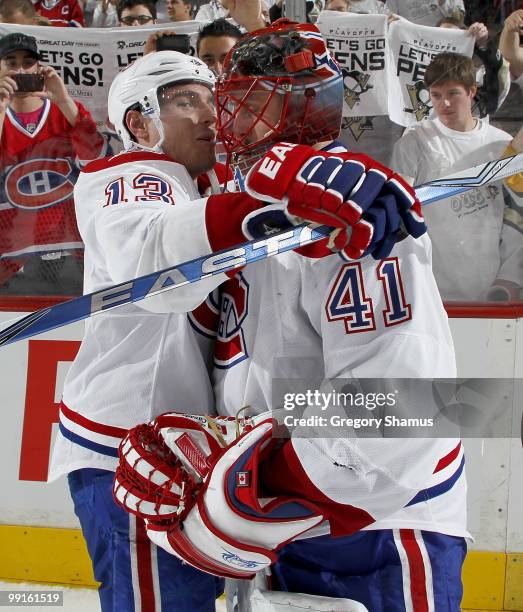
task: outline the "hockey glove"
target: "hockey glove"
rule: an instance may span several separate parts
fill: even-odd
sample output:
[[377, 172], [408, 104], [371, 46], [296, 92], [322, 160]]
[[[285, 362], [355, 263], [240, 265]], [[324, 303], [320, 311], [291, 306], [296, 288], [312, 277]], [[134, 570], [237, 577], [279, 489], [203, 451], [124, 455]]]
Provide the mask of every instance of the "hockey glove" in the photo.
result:
[[146, 526], [149, 537], [154, 543], [196, 568], [212, 574], [225, 577], [249, 579], [276, 561], [278, 550], [299, 535], [308, 531], [323, 521], [324, 516], [313, 504], [301, 499], [286, 497], [264, 499], [259, 497], [258, 484], [259, 463], [274, 443], [272, 436], [274, 421], [268, 420], [257, 425], [232, 444], [218, 457], [212, 458], [213, 463], [191, 509], [178, 520], [165, 525], [147, 521]]
[[217, 575], [236, 578], [249, 578], [275, 561], [277, 550], [289, 541], [323, 521], [323, 515], [315, 506], [302, 500], [280, 497], [268, 500], [258, 498], [258, 471], [261, 460], [276, 442], [272, 438], [274, 423], [269, 414], [243, 420], [240, 425], [244, 433], [236, 439], [235, 419], [220, 417], [207, 421], [205, 417], [190, 415], [168, 414], [158, 417], [153, 423], [134, 427], [120, 446], [120, 465], [115, 476], [114, 495], [116, 502], [130, 512], [146, 520], [147, 533], [154, 543], [197, 568]]
[[[194, 503], [194, 499], [209, 469], [209, 457], [220, 454], [223, 448], [238, 437], [237, 422], [233, 417], [211, 417], [173, 413], [168, 413], [158, 417], [150, 423], [139, 425], [131, 429], [121, 443], [119, 449], [119, 465], [116, 471], [113, 492], [116, 503], [128, 511], [144, 519], [161, 520], [172, 519], [179, 516]], [[251, 427], [249, 418], [238, 422], [243, 431]]]
[[308, 146], [281, 143], [271, 148], [266, 154], [249, 172], [246, 179], [246, 190], [254, 198], [282, 206], [287, 214], [314, 222], [338, 228], [339, 232], [333, 232], [329, 246], [331, 251], [340, 251], [345, 258], [354, 259], [370, 252], [376, 259], [388, 256], [396, 241], [400, 227], [416, 239], [426, 231], [420, 203], [411, 187], [400, 176], [366, 155], [317, 151]]

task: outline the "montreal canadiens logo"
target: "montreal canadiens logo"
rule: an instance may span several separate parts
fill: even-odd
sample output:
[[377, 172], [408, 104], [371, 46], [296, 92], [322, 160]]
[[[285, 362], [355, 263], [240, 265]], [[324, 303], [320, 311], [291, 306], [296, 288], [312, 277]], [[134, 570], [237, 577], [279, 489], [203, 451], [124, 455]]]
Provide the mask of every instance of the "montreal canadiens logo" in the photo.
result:
[[17, 164], [8, 171], [5, 178], [5, 190], [8, 201], [15, 207], [25, 209], [40, 209], [52, 206], [72, 198], [74, 186], [74, 170], [70, 160], [60, 159], [35, 159]]
[[242, 326], [248, 314], [249, 285], [241, 272], [223, 284], [221, 291], [221, 304], [214, 363], [217, 368], [227, 369], [248, 358], [248, 353]]

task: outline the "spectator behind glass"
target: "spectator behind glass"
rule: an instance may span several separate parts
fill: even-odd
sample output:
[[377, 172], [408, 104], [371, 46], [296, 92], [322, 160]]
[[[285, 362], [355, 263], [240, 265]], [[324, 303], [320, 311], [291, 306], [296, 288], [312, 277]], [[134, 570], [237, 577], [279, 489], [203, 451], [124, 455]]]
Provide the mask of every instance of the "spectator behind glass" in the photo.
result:
[[[199, 32], [196, 47], [198, 57], [217, 75], [221, 74], [224, 57], [230, 49], [242, 35], [242, 31], [227, 19], [218, 19], [202, 27]], [[262, 16], [263, 10], [259, 0], [241, 0], [238, 4], [238, 11], [233, 12], [236, 18], [248, 32], [266, 26]], [[144, 54], [155, 52], [158, 38], [176, 34], [176, 29], [153, 32], [147, 40], [144, 49]]]
[[384, 3], [379, 0], [330, 0], [325, 4], [325, 9], [334, 11], [349, 12], [367, 14], [389, 14], [389, 12], [385, 6]]
[[155, 2], [156, 8], [157, 18], [157, 23], [166, 23], [170, 22], [170, 18], [168, 13], [166, 0], [158, 0]]
[[[321, 12], [325, 8], [325, 4], [324, 0], [305, 0], [305, 4], [306, 18], [307, 22], [315, 23], [317, 20]], [[284, 16], [285, 10], [285, 4], [284, 0], [276, 0], [269, 9], [270, 21], [273, 22]], [[226, 0], [222, 0], [223, 4]]]
[[[216, 75], [221, 75], [223, 60], [228, 51], [242, 35], [242, 31], [229, 20], [223, 19], [217, 19], [202, 27], [199, 33], [196, 46], [198, 57], [207, 64]], [[250, 31], [265, 27], [266, 23], [264, 15], [265, 2], [258, 0], [238, 0], [232, 7], [232, 13], [237, 21], [245, 30]], [[144, 54], [155, 52], [157, 39], [163, 36], [168, 36], [176, 34], [176, 29], [155, 32], [148, 37], [144, 49]]]
[[193, 8], [190, 0], [167, 0], [166, 6], [169, 17], [172, 22], [184, 21], [193, 20], [192, 11]]
[[35, 9], [44, 17], [49, 20], [50, 25], [57, 27], [85, 27], [83, 10], [78, 0], [38, 0], [35, 4]]
[[419, 0], [386, 0], [386, 6], [389, 11], [397, 15], [405, 18], [412, 22], [428, 26], [436, 26], [439, 20], [446, 17], [452, 17], [458, 19], [461, 24], [464, 20], [465, 10], [463, 0], [439, 0], [435, 1]]
[[523, 74], [523, 47], [521, 44], [521, 37], [523, 34], [523, 8], [514, 12], [508, 16], [504, 23], [499, 43], [499, 49], [510, 64], [510, 70], [514, 79], [519, 79]]
[[[81, 291], [81, 273], [78, 257], [65, 257], [65, 252], [81, 256], [82, 242], [76, 224], [73, 200], [73, 189], [79, 170], [79, 164], [96, 158], [106, 153], [103, 139], [89, 113], [81, 104], [70, 97], [60, 76], [51, 66], [40, 66], [36, 38], [19, 33], [13, 33], [0, 38], [0, 258], [0, 287], [24, 266], [24, 280], [28, 282], [32, 268], [34, 285], [24, 287], [28, 294], [48, 293], [67, 294]], [[17, 78], [32, 75], [35, 82], [25, 84], [25, 92], [17, 83]], [[62, 269], [76, 274], [63, 285]], [[12, 254], [19, 255], [16, 259], [4, 258]], [[47, 255], [29, 257], [35, 252]]]
[[84, 15], [84, 21], [86, 27], [92, 27], [92, 21], [94, 13], [95, 8], [97, 3], [96, 0], [80, 0], [80, 1]]
[[[512, 288], [510, 295], [516, 296], [521, 285], [523, 246], [521, 224], [514, 223], [513, 219], [518, 213], [514, 203], [498, 183], [470, 191], [424, 207], [424, 213], [433, 247], [433, 269], [443, 300], [487, 300], [497, 296], [499, 286]], [[425, 73], [425, 85], [428, 89], [436, 118], [425, 120], [408, 129], [395, 145], [391, 165], [396, 171], [413, 178], [416, 184], [453, 174], [481, 163], [500, 158], [512, 138], [509, 134], [472, 115], [472, 107], [477, 88], [475, 80], [475, 67], [471, 59], [457, 53], [441, 53], [434, 58]]]
[[349, 0], [329, 0], [325, 5], [325, 10], [329, 10], [341, 12], [349, 12]]
[[223, 1], [219, 0], [211, 0], [211, 2], [206, 4], [202, 4], [198, 10], [195, 19], [199, 21], [213, 21], [221, 18], [225, 18], [229, 17], [229, 13], [227, 0]]
[[156, 23], [156, 4], [151, 0], [120, 0], [116, 6], [119, 25], [123, 27], [140, 26]]
[[[343, 117], [339, 139], [350, 151], [367, 154], [389, 167], [394, 142], [401, 136], [403, 128], [391, 121], [387, 115], [375, 116], [366, 115], [353, 117]], [[378, 0], [329, 0], [324, 9], [332, 11], [351, 12], [363, 14], [384, 14], [392, 17], [382, 1]], [[347, 67], [342, 67], [342, 73], [344, 77], [345, 96], [351, 97], [351, 90], [359, 73], [351, 70]], [[320, 25], [328, 13], [323, 11], [319, 14], [316, 24]]]
[[116, 9], [117, 0], [98, 0], [93, 14], [92, 27], [104, 28], [107, 27], [115, 27], [119, 25], [118, 17]]
[[0, 22], [21, 25], [50, 25], [48, 20], [40, 15], [36, 10], [31, 0], [0, 0]]
[[267, 25], [271, 23], [270, 16], [270, 3], [264, 0], [261, 0], [261, 14], [262, 18]]
[[[213, 21], [223, 18], [232, 18], [236, 24], [240, 25], [248, 31], [252, 31], [251, 26], [246, 24], [244, 16], [248, 14], [252, 7], [252, 3], [244, 0], [212, 0], [210, 3], [201, 5], [196, 15], [195, 19], [199, 21]], [[270, 23], [271, 19], [269, 15], [269, 11], [270, 7], [275, 6], [274, 0], [262, 0], [258, 3], [260, 10], [260, 14], [264, 24]], [[248, 15], [248, 20], [252, 17]]]
[[229, 22], [225, 19], [218, 19], [203, 27], [198, 34], [197, 43], [197, 55], [218, 77], [223, 73], [223, 62], [228, 52], [241, 37], [242, 33], [239, 28]]
[[509, 66], [498, 49], [494, 38], [489, 40], [489, 33], [487, 27], [482, 23], [475, 22], [466, 29], [459, 20], [452, 18], [444, 18], [436, 25], [443, 28], [467, 30], [468, 34], [475, 38], [474, 59], [478, 69], [476, 77], [477, 82], [481, 84], [474, 99], [473, 113], [483, 117], [495, 112], [501, 105], [507, 96], [510, 88]]

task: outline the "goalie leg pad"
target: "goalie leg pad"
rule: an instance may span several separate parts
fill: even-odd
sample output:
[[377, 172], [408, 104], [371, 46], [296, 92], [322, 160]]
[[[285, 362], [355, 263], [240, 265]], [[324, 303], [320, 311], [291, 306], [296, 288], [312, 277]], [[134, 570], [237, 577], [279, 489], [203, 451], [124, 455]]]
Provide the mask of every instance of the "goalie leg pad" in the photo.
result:
[[270, 591], [255, 589], [251, 597], [251, 612], [284, 612], [301, 611], [306, 610], [312, 612], [369, 612], [366, 606], [354, 600], [350, 600], [345, 598], [334, 598], [298, 593], [293, 593], [277, 591]]

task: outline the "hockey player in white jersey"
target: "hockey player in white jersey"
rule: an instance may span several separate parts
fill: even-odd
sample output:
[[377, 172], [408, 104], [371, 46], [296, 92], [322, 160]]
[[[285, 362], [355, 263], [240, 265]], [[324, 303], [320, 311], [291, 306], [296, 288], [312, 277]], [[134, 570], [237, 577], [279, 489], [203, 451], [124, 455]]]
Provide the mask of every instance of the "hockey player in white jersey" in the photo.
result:
[[[87, 323], [83, 342], [66, 378], [60, 412], [60, 428], [53, 454], [50, 479], [68, 473], [70, 489], [90, 554], [96, 579], [102, 584], [99, 590], [102, 611], [178, 609], [186, 612], [215, 610], [215, 599], [222, 587], [219, 580], [192, 569], [150, 544], [142, 520], [131, 518], [113, 503], [111, 490], [119, 442], [130, 427], [170, 409], [174, 402], [194, 413], [212, 413], [215, 407], [207, 370], [208, 348], [194, 334], [183, 312], [198, 304], [183, 292], [174, 296], [162, 296], [140, 307], [133, 305], [93, 318]], [[109, 94], [109, 117], [122, 137], [125, 152], [84, 167], [74, 190], [77, 222], [85, 245], [85, 292], [91, 292], [198, 255], [206, 245], [184, 240], [192, 219], [185, 215], [183, 227], [176, 213], [201, 197], [193, 178], [214, 167], [215, 114], [212, 97], [214, 77], [203, 63], [166, 51], [148, 56], [116, 77]], [[172, 141], [173, 126], [184, 135], [179, 145]], [[155, 118], [146, 120], [140, 110], [146, 110]], [[168, 85], [159, 96], [157, 88]]]
[[[152, 546], [145, 534], [143, 521], [135, 521], [113, 503], [111, 490], [118, 445], [129, 428], [177, 406], [191, 413], [211, 414], [215, 411], [212, 388], [208, 375], [209, 341], [194, 333], [185, 313], [200, 303], [211, 289], [228, 277], [224, 275], [198, 285], [198, 295], [186, 290], [97, 316], [87, 323], [83, 342], [66, 378], [60, 412], [59, 431], [53, 454], [50, 479], [66, 474], [92, 559], [103, 611], [162, 608], [191, 612], [213, 610], [222, 582], [199, 572]], [[201, 61], [175, 52], [158, 52], [142, 58], [116, 77], [109, 92], [109, 116], [122, 139], [125, 150], [122, 154], [85, 166], [74, 189], [77, 222], [85, 245], [85, 292], [92, 292], [209, 252], [213, 233], [206, 224], [205, 206], [232, 203], [228, 237], [221, 222], [217, 230], [225, 247], [246, 239], [238, 237], [244, 212], [264, 205], [243, 194], [219, 195], [201, 199], [199, 189], [205, 190], [210, 182], [219, 183], [214, 171], [215, 145], [214, 75]]]
[[[205, 336], [216, 335], [215, 388], [220, 414], [233, 416], [242, 405], [258, 416], [232, 444], [224, 416], [212, 427], [197, 417], [185, 421], [176, 415], [132, 431], [123, 447], [115, 491], [119, 502], [131, 512], [148, 519], [149, 536], [167, 550], [200, 569], [228, 577], [249, 578], [270, 565], [272, 589], [311, 594], [310, 604], [322, 609], [417, 610], [459, 610], [462, 593], [461, 570], [466, 550], [466, 524], [463, 446], [456, 438], [380, 439], [348, 437], [275, 439], [271, 410], [281, 407], [284, 398], [273, 396], [272, 381], [277, 378], [321, 379], [344, 378], [426, 378], [455, 376], [454, 353], [447, 320], [431, 271], [430, 244], [414, 194], [398, 175], [363, 156], [350, 155], [333, 140], [341, 120], [341, 76], [314, 26], [281, 22], [243, 38], [230, 53], [218, 91], [220, 137], [240, 167], [252, 167], [245, 181], [247, 191], [292, 215], [338, 227], [340, 232], [320, 245], [249, 266], [226, 283], [192, 314], [193, 325]], [[263, 209], [244, 218], [244, 232], [264, 236], [272, 209]], [[411, 234], [394, 246], [400, 224]], [[326, 522], [329, 534], [318, 536], [317, 526]], [[356, 257], [371, 252], [377, 259]]]

